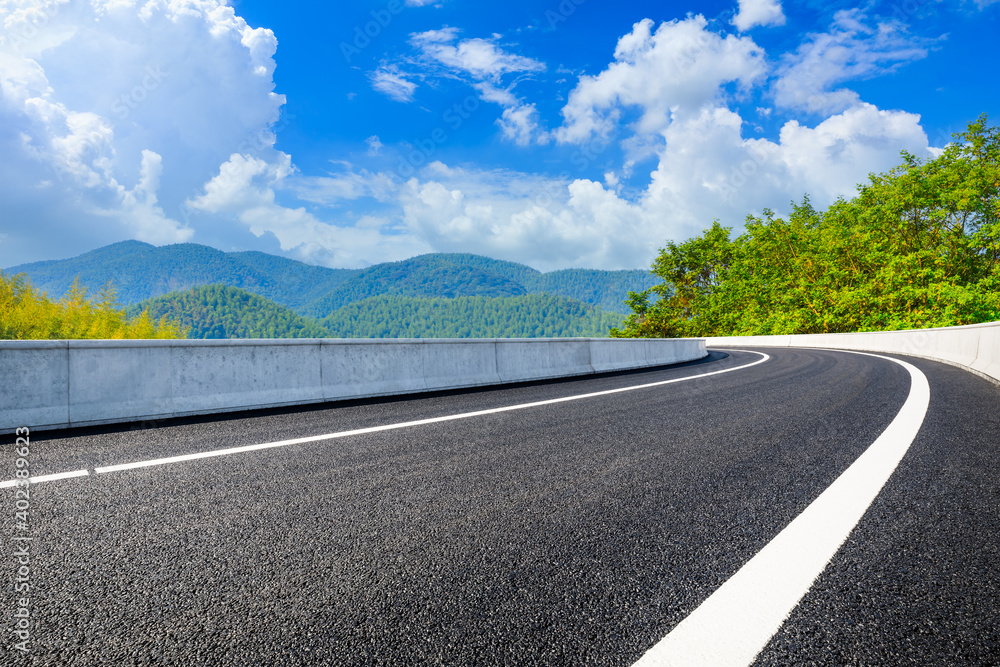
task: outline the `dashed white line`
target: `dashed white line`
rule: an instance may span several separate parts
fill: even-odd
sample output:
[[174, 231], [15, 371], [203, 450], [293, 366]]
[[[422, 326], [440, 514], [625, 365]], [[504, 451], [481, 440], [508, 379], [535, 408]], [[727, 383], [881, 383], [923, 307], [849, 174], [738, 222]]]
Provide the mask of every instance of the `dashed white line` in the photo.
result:
[[891, 424], [859, 458], [779, 534], [637, 662], [634, 667], [685, 666], [737, 667], [750, 664], [779, 629], [845, 541], [901, 461], [920, 429], [929, 406], [930, 392], [926, 376], [907, 362], [874, 354], [867, 354], [902, 365], [910, 373], [911, 385], [907, 400]]
[[[236, 447], [95, 468], [94, 473], [103, 474], [225, 456], [249, 452], [317, 442], [459, 420], [580, 400], [651, 388], [713, 376], [749, 368], [768, 361], [770, 356], [761, 352], [750, 352], [762, 356], [760, 360], [734, 367], [685, 377], [626, 387], [503, 407], [359, 429], [252, 445]], [[87, 475], [87, 470], [43, 476], [30, 480], [34, 483]], [[16, 481], [0, 482], [0, 488], [15, 486]]]

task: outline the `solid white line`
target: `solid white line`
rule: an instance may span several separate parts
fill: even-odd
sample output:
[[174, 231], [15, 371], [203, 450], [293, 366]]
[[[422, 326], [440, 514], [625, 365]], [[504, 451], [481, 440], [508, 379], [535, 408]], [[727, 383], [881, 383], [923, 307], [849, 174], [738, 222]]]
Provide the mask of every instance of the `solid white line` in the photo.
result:
[[922, 372], [904, 361], [874, 354], [866, 354], [898, 363], [910, 373], [911, 385], [907, 400], [891, 424], [869, 448], [809, 506], [757, 554], [637, 662], [634, 667], [646, 667], [674, 665], [689, 667], [701, 665], [716, 667], [749, 665], [767, 644], [825, 568], [879, 493], [915, 439], [927, 412], [930, 396], [928, 381]]
[[[679, 378], [638, 385], [504, 407], [412, 421], [279, 441], [196, 453], [150, 460], [95, 468], [95, 473], [104, 474], [122, 471], [225, 456], [241, 453], [323, 441], [360, 435], [409, 428], [418, 426], [464, 419], [573, 401], [656, 387], [713, 376], [749, 368], [768, 361], [771, 357], [763, 352], [749, 352], [761, 356], [760, 360], [740, 366]], [[1, 486], [12, 486], [17, 482], [4, 482]], [[77, 473], [69, 473], [71, 477]]]
[[[89, 471], [84, 469], [75, 471], [38, 476], [28, 478], [29, 484], [34, 484], [71, 478], [89, 476]], [[10, 488], [16, 486], [20, 480], [11, 480], [0, 482], [0, 488]]]

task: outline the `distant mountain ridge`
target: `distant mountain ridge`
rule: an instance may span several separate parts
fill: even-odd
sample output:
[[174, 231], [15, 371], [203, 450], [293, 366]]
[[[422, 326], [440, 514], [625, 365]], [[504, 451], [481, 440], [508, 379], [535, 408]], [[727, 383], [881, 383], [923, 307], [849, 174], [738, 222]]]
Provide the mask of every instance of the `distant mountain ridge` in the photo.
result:
[[551, 295], [577, 300], [612, 312], [623, 313], [627, 310], [623, 303], [629, 291], [641, 291], [654, 285], [656, 279], [645, 270], [609, 271], [574, 269], [543, 273], [525, 265], [472, 254], [426, 254], [402, 261], [374, 265], [365, 269], [330, 269], [260, 252], [225, 252], [203, 245], [187, 243], [158, 247], [138, 241], [123, 241], [69, 259], [44, 261], [4, 269], [5, 274], [26, 273], [34, 286], [57, 299], [67, 292], [76, 278], [93, 294], [110, 282], [116, 288], [121, 304], [129, 306], [166, 294], [209, 285], [227, 285], [264, 298], [309, 318], [325, 318], [347, 305], [383, 295], [416, 299], [474, 297], [504, 298], [531, 295]]
[[264, 338], [435, 338], [606, 337], [612, 327], [621, 325], [622, 316], [573, 299], [549, 295], [522, 295], [506, 297], [477, 296], [450, 298], [426, 298], [392, 295], [380, 295], [346, 305], [321, 320], [302, 316], [285, 307], [241, 289], [224, 285], [208, 285], [163, 295], [131, 306], [128, 314], [135, 316], [146, 310], [153, 322], [165, 317], [177, 323], [193, 339]]

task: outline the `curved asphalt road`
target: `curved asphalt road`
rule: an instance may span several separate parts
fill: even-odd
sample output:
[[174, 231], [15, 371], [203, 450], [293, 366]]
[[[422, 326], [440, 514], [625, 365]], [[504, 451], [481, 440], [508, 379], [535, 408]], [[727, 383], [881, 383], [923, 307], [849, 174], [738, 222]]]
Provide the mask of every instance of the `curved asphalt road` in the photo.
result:
[[[768, 349], [769, 362], [733, 372], [633, 391], [391, 431], [38, 484], [31, 487], [31, 653], [18, 654], [8, 624], [0, 651], [2, 664], [419, 665], [631, 665], [755, 555], [866, 450], [894, 418], [909, 394], [909, 374], [892, 361], [842, 352]], [[813, 587], [756, 660], [758, 665], [996, 665], [1000, 650], [1000, 388], [954, 367], [909, 358], [930, 380], [930, 408], [921, 431], [894, 474]], [[761, 357], [750, 352], [718, 350], [706, 361], [664, 369], [514, 387], [160, 424], [33, 436], [31, 474], [42, 475], [456, 414], [680, 378], [749, 364]], [[0, 579], [15, 581], [9, 524]], [[4, 479], [13, 477], [13, 434], [2, 443]], [[5, 587], [5, 623], [14, 614], [12, 584]], [[14, 490], [7, 488], [0, 497], [13, 518]]]

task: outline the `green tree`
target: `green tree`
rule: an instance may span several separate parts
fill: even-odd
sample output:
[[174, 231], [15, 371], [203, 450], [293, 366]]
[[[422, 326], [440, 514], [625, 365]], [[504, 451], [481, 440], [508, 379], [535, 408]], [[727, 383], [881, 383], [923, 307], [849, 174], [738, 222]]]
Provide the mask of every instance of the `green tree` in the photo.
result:
[[793, 206], [787, 221], [765, 209], [762, 216], [748, 216], [743, 234], [732, 241], [729, 230], [716, 222], [700, 236], [682, 243], [668, 243], [653, 264], [652, 271], [662, 282], [650, 289], [629, 294], [630, 317], [611, 335], [660, 337], [866, 331], [959, 325], [1000, 319], [1000, 132], [983, 115], [933, 160], [922, 160], [903, 152], [901, 165], [883, 174], [872, 174], [853, 199], [840, 199], [823, 212], [814, 209], [807, 198]]

